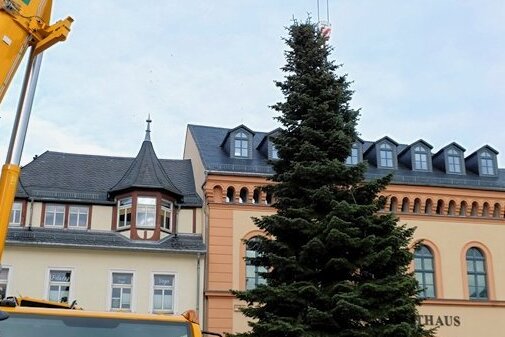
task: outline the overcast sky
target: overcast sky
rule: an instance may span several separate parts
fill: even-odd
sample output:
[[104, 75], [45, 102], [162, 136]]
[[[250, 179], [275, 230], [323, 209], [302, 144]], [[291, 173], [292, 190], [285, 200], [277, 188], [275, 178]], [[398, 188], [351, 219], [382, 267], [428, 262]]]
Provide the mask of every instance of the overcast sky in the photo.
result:
[[[188, 123], [232, 128], [242, 123], [254, 130], [268, 132], [279, 126], [273, 119], [274, 112], [268, 107], [283, 98], [272, 81], [283, 79], [282, 72], [285, 30], [293, 18], [306, 20], [308, 13], [317, 21], [317, 0], [246, 0], [140, 1], [54, 0], [53, 21], [69, 15], [75, 19], [68, 41], [54, 46], [45, 53], [23, 158], [23, 165], [45, 150], [135, 157], [143, 141], [146, 115], [151, 114], [153, 145], [160, 158], [182, 158], [186, 127]], [[343, 65], [339, 72], [347, 73], [355, 92], [352, 105], [362, 110], [358, 129], [363, 139], [373, 141], [387, 135], [400, 143], [409, 144], [421, 138], [434, 146], [433, 152], [454, 141], [467, 149], [466, 156], [487, 143], [499, 151], [500, 166], [505, 168], [505, 139], [502, 120], [505, 110], [505, 1], [501, 0], [329, 0], [330, 19], [333, 29], [330, 43], [334, 48], [332, 58]], [[24, 68], [18, 74], [0, 107], [0, 156], [4, 160]]]

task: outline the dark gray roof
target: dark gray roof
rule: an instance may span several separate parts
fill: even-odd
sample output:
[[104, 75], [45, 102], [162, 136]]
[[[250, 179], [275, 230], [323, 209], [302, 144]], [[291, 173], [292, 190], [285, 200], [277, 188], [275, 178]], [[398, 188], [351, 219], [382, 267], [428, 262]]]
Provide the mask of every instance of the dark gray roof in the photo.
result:
[[[253, 159], [230, 158], [220, 146], [230, 129], [206, 126], [188, 125], [188, 129], [193, 136], [206, 171], [236, 174], [261, 174], [265, 176], [272, 175], [273, 171], [266, 156], [256, 149], [257, 145], [261, 142], [268, 133], [254, 131], [253, 143]], [[500, 190], [505, 190], [505, 169], [498, 169], [498, 176], [492, 177], [481, 176], [469, 171], [462, 175], [448, 174], [434, 166], [432, 172], [413, 171], [399, 161], [398, 168], [394, 170], [380, 169], [370, 163], [366, 175], [366, 179], [376, 179], [393, 172], [392, 183], [413, 185], [446, 186], [466, 188]], [[365, 141], [359, 140], [363, 145], [363, 153], [367, 152], [376, 142]], [[397, 148], [397, 154], [401, 153], [410, 146], [398, 143]], [[383, 137], [379, 141], [386, 139], [395, 144], [397, 143], [389, 137]], [[461, 146], [455, 143], [448, 144], [464, 150]]]
[[[38, 200], [48, 200], [103, 204], [113, 204], [113, 200], [107, 194], [118, 182], [123, 177], [134, 161], [133, 158], [76, 154], [47, 151], [22, 168], [20, 182], [24, 189], [24, 194], [18, 188], [17, 198], [32, 197]], [[163, 160], [159, 162], [176, 189], [183, 195], [182, 205], [199, 207], [203, 204], [201, 198], [196, 194], [193, 172], [190, 160]]]
[[185, 234], [171, 235], [159, 241], [137, 241], [131, 240], [116, 232], [98, 231], [69, 230], [41, 228], [33, 228], [30, 230], [27, 227], [23, 228], [9, 228], [7, 241], [7, 245], [33, 245], [38, 246], [78, 248], [95, 249], [116, 249], [135, 250], [180, 253], [205, 253], [206, 248], [201, 235], [189, 234]]
[[161, 189], [172, 193], [181, 198], [182, 194], [172, 182], [166, 173], [162, 165], [156, 155], [153, 147], [151, 141], [145, 139], [138, 154], [122, 177], [110, 190], [111, 193], [122, 191], [133, 188], [138, 188]]

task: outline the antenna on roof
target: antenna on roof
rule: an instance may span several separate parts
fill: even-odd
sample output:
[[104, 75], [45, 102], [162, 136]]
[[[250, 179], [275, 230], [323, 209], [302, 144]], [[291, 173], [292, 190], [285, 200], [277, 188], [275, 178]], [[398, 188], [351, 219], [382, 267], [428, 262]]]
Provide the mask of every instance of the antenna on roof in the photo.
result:
[[[321, 33], [326, 40], [329, 40], [332, 28], [331, 27], [329, 13], [329, 0], [326, 0], [326, 19], [321, 19], [320, 12], [320, 0], [317, 0], [317, 7], [318, 23]], [[324, 10], [324, 6], [323, 4], [323, 8]]]
[[148, 114], [148, 119], [146, 120], [147, 124], [146, 134], [145, 137], [145, 141], [151, 141], [150, 136], [150, 132], [151, 132], [150, 128], [150, 124], [152, 121], [150, 118], [150, 114]]

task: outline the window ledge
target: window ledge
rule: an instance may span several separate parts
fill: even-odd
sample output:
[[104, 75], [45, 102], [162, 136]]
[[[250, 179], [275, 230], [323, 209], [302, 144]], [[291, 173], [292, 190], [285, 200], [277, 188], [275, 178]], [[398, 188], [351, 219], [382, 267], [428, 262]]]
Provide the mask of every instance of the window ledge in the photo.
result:
[[127, 230], [130, 230], [131, 228], [131, 226], [123, 226], [125, 227], [120, 227], [116, 228], [116, 231], [119, 232]]

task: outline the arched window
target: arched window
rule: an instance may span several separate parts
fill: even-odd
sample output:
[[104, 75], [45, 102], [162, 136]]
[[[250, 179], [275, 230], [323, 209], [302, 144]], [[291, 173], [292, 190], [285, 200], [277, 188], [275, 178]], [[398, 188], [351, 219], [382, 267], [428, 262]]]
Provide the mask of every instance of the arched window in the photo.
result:
[[422, 146], [416, 146], [414, 149], [414, 169], [416, 170], [427, 171], [428, 169], [428, 151]]
[[433, 254], [431, 250], [425, 245], [420, 245], [415, 251], [414, 256], [415, 272], [415, 276], [418, 283], [421, 289], [419, 296], [426, 298], [435, 298], [436, 296], [434, 260]]
[[460, 210], [459, 215], [462, 216], [466, 216], [467, 214], [467, 205], [466, 201], [462, 201], [460, 206]]
[[441, 215], [443, 215], [444, 207], [444, 201], [440, 199], [439, 199], [437, 203], [436, 214]]
[[253, 198], [252, 202], [255, 204], [258, 204], [260, 200], [260, 191], [257, 187], [253, 192]]
[[234, 156], [237, 157], [243, 157], [248, 158], [249, 142], [248, 136], [245, 133], [241, 131], [236, 134], [234, 138]]
[[472, 205], [471, 212], [471, 216], [477, 216], [478, 214], [478, 204], [477, 202], [473, 202]]
[[404, 214], [405, 213], [409, 212], [409, 200], [406, 196], [405, 198], [403, 198], [402, 202], [402, 206], [401, 210]]
[[448, 215], [454, 216], [456, 212], [456, 202], [453, 200], [452, 199], [449, 203], [448, 211]]
[[273, 196], [271, 192], [267, 192], [266, 195], [265, 203], [268, 205], [271, 205], [273, 201]]
[[391, 199], [390, 206], [390, 212], [395, 213], [397, 212], [398, 205], [398, 201], [396, 197], [392, 197]]
[[266, 272], [266, 268], [259, 266], [255, 265], [254, 260], [255, 258], [259, 257], [258, 248], [257, 248], [260, 241], [259, 237], [255, 236], [246, 242], [246, 252], [245, 256], [246, 260], [246, 290], [254, 289], [261, 284], [266, 284], [265, 278], [260, 274]]
[[483, 152], [482, 152], [480, 156], [480, 160], [481, 166], [480, 165], [481, 170], [481, 174], [486, 175], [493, 175], [495, 174], [493, 157], [489, 152], [485, 151]]
[[248, 189], [245, 187], [243, 187], [240, 191], [240, 197], [239, 202], [242, 203], [246, 203], [248, 198]]
[[501, 211], [501, 207], [499, 203], [496, 203], [494, 207], [493, 216], [495, 218], [499, 218], [500, 216]]
[[227, 188], [226, 202], [234, 202], [234, 197], [235, 191], [233, 187], [231, 186]]
[[393, 154], [393, 150], [392, 146], [386, 143], [382, 143], [380, 146], [380, 166], [383, 167], [393, 168], [394, 167]]
[[487, 280], [486, 267], [485, 258], [483, 254], [480, 249], [473, 247], [466, 252], [467, 271], [469, 294], [469, 299], [488, 299]]
[[427, 199], [425, 205], [425, 214], [431, 214], [432, 212], [433, 203], [431, 199]]
[[484, 217], [489, 217], [489, 203], [485, 202], [483, 206], [482, 215]]
[[414, 213], [420, 213], [421, 211], [421, 200], [418, 198], [417, 197], [414, 201]]
[[454, 149], [450, 149], [447, 153], [448, 172], [451, 173], [462, 173], [461, 162], [461, 157], [459, 152]]

